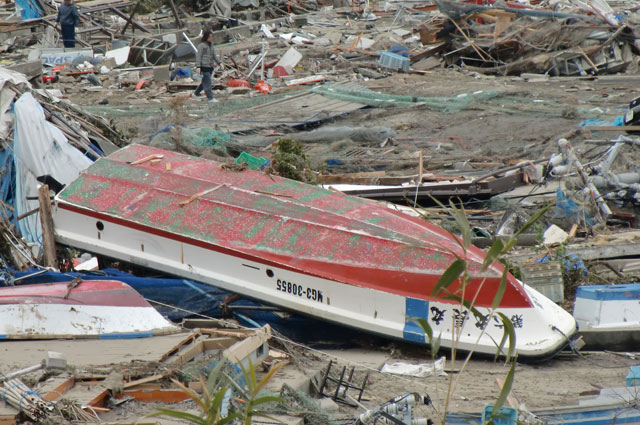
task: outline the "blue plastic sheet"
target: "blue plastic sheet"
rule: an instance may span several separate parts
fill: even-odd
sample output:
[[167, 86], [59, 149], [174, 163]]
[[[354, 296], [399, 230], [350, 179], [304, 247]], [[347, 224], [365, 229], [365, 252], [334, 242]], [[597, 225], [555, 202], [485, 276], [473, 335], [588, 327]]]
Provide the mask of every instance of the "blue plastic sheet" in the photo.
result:
[[16, 0], [16, 3], [20, 6], [22, 10], [21, 15], [21, 19], [24, 20], [39, 18], [43, 16], [43, 12], [37, 3], [33, 0]]
[[[0, 152], [0, 188], [2, 196], [2, 202], [12, 207], [14, 206], [15, 180], [15, 173], [12, 150], [10, 147]], [[4, 220], [9, 220], [15, 223], [15, 218], [11, 213], [11, 211], [6, 211], [2, 210], [0, 213]], [[11, 214], [7, 217], [5, 213]]]
[[576, 222], [583, 222], [590, 226], [594, 225], [593, 219], [588, 214], [583, 207], [572, 200], [568, 199], [561, 188], [556, 189], [556, 202], [554, 216], [555, 218], [572, 219]]

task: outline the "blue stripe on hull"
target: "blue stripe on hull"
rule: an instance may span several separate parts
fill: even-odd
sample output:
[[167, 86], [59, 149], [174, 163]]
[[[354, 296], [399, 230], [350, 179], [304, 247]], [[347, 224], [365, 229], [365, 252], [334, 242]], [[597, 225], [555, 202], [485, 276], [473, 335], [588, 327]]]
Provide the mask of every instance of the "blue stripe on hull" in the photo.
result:
[[405, 325], [403, 331], [403, 338], [409, 341], [423, 343], [425, 342], [425, 333], [422, 329], [416, 322], [412, 321], [413, 318], [423, 318], [428, 320], [429, 305], [429, 301], [416, 299], [407, 297], [405, 307]]
[[99, 334], [98, 339], [125, 339], [144, 338], [154, 336], [154, 332], [140, 332], [138, 333], [115, 334], [108, 334], [100, 335]]

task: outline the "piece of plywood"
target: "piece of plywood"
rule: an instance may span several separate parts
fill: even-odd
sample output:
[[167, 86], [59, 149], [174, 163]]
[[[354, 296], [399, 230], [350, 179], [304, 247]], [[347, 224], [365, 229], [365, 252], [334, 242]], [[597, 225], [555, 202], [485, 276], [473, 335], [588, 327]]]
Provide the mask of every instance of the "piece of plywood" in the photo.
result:
[[247, 337], [225, 350], [223, 356], [234, 363], [240, 363], [252, 353], [259, 349], [266, 342], [271, 338], [271, 329], [269, 325], [265, 325], [265, 326], [256, 331], [254, 335]]

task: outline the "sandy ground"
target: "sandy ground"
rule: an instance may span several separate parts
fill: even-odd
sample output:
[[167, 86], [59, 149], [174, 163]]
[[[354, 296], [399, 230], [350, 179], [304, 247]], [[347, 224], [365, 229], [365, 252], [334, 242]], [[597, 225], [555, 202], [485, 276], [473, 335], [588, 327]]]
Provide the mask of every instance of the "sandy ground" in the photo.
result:
[[[426, 416], [437, 420], [442, 414], [451, 378], [456, 383], [449, 402], [449, 411], [466, 412], [479, 412], [487, 404], [494, 402], [499, 393], [497, 379], [504, 379], [507, 373], [504, 363], [490, 359], [474, 359], [464, 367], [461, 360], [446, 363], [446, 375], [436, 374], [419, 377], [393, 375], [379, 372], [381, 365], [400, 361], [413, 364], [431, 364], [430, 354], [421, 347], [390, 342], [385, 345], [305, 351], [294, 347], [292, 362], [279, 371], [268, 389], [278, 392], [284, 382], [297, 388], [305, 388], [310, 377], [326, 368], [330, 359], [335, 362], [333, 371], [339, 372], [343, 366], [356, 367], [352, 381], [360, 386], [368, 375], [361, 403], [369, 409], [396, 396], [411, 392], [427, 395], [433, 400], [433, 405], [420, 407], [415, 416]], [[530, 364], [517, 364], [512, 394], [521, 405], [533, 410], [552, 406], [575, 405], [579, 399], [597, 394], [601, 388], [623, 387], [630, 365], [640, 364], [639, 355], [598, 352], [586, 352], [579, 355], [565, 353], [545, 362]], [[156, 363], [160, 356], [172, 348], [185, 334], [135, 340], [13, 341], [0, 343], [1, 362], [0, 372], [4, 373], [39, 363], [49, 350], [62, 353], [68, 361], [70, 373], [76, 376], [101, 373], [147, 363], [149, 375], [163, 368]], [[153, 412], [159, 406], [194, 412], [194, 403], [185, 402], [173, 404], [143, 403], [131, 401], [100, 415], [103, 421], [134, 420]], [[332, 413], [335, 417], [346, 418], [355, 417], [364, 410], [340, 405], [339, 410]], [[34, 382], [43, 372], [34, 372], [24, 377], [25, 382]], [[83, 399], [83, 393], [73, 392], [68, 397]], [[163, 418], [161, 424], [180, 423]]]

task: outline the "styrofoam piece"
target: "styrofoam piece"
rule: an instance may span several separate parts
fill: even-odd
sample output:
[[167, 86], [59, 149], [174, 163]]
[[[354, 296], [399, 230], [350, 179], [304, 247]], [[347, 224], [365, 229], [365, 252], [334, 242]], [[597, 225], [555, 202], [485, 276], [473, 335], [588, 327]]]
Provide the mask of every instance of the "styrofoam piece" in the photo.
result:
[[276, 37], [273, 34], [265, 24], [262, 24], [261, 26], [261, 30], [265, 36], [267, 38], [268, 38], [272, 39]]
[[543, 239], [543, 244], [548, 245], [558, 244], [566, 241], [568, 237], [568, 233], [563, 230], [556, 225], [552, 225], [544, 232]]
[[129, 56], [130, 46], [126, 46], [121, 48], [108, 51], [105, 54], [106, 57], [111, 57], [115, 59], [117, 66], [123, 66], [127, 61]]
[[289, 75], [292, 72], [294, 67], [299, 63], [302, 58], [302, 54], [298, 52], [295, 48], [291, 47], [280, 59], [275, 66], [284, 68]]

